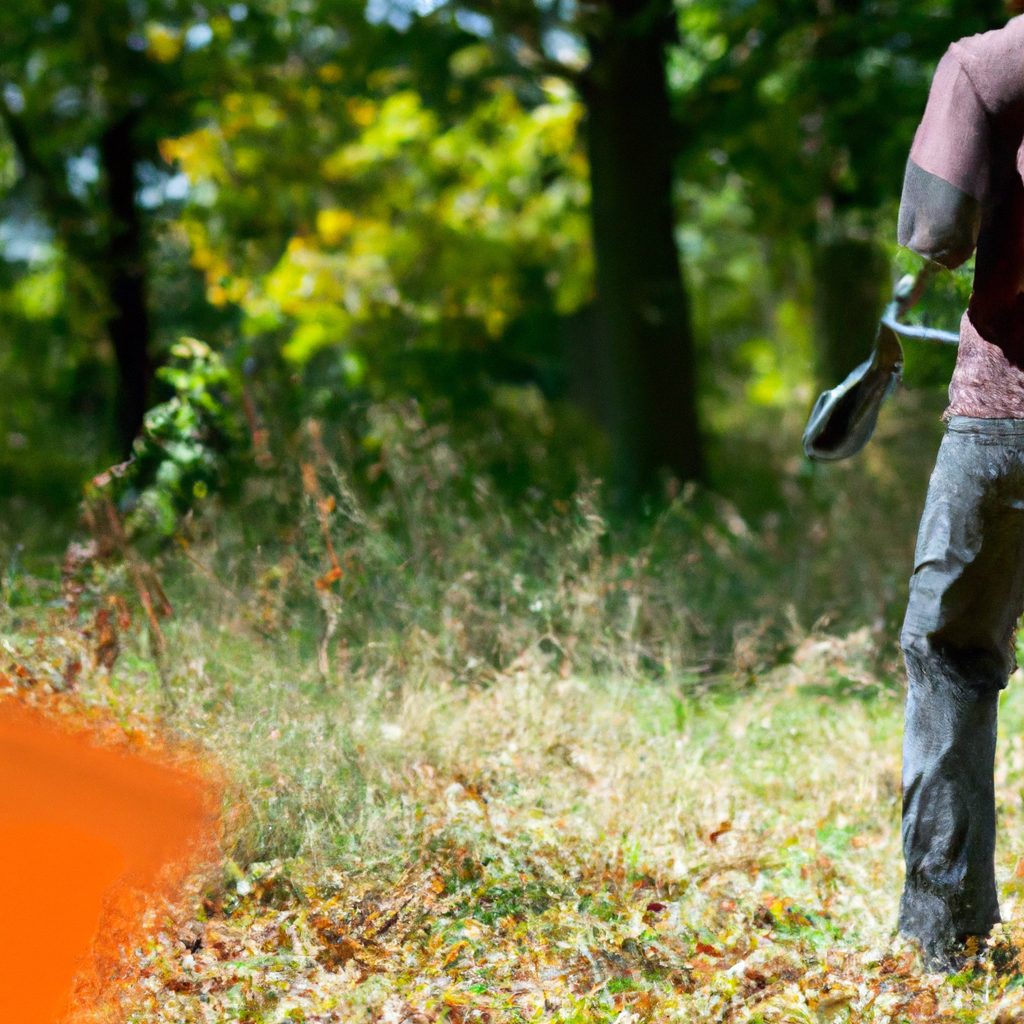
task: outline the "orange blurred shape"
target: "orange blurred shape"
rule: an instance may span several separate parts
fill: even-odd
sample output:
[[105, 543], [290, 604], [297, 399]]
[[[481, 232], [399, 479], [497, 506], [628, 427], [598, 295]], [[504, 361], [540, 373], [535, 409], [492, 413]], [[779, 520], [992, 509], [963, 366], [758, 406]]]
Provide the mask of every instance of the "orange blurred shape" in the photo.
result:
[[0, 937], [0, 1023], [39, 1024], [73, 1021], [95, 1008], [109, 986], [132, 975], [133, 951], [142, 945], [144, 908], [172, 899], [190, 873], [214, 860], [218, 792], [202, 774], [185, 770], [156, 755], [97, 745], [85, 731], [72, 731], [10, 700], [0, 702], [0, 907], [4, 908]]

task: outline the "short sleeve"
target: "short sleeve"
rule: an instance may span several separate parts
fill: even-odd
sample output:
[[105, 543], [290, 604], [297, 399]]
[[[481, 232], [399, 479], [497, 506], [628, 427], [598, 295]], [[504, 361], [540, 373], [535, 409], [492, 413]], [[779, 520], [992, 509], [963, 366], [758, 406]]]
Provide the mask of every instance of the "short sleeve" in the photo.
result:
[[944, 55], [935, 72], [923, 118], [917, 130], [907, 165], [899, 216], [899, 243], [947, 267], [957, 266], [969, 257], [976, 243], [991, 170], [991, 120], [954, 45]]
[[923, 170], [941, 179], [980, 202], [984, 201], [989, 179], [991, 143], [989, 117], [961, 60], [955, 44], [945, 54], [936, 69], [924, 115], [915, 135], [910, 155], [915, 164]]

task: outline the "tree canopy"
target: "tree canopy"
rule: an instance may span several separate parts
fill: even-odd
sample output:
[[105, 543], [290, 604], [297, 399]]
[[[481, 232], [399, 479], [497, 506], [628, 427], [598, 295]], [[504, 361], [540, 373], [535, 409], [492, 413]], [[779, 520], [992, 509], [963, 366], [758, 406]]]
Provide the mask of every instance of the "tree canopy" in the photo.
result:
[[[247, 382], [250, 401], [281, 437], [307, 416], [324, 417], [366, 442], [373, 407], [407, 400], [479, 449], [480, 468], [518, 489], [539, 481], [564, 490], [586, 476], [611, 476], [624, 496], [659, 493], [667, 481], [721, 476], [714, 452], [733, 402], [788, 405], [808, 401], [815, 375], [833, 375], [865, 353], [873, 317], [890, 283], [895, 206], [904, 159], [935, 62], [951, 38], [1002, 23], [1000, 2], [849, 0], [662, 0], [301, 3], [267, 0], [206, 6], [180, 0], [9, 5], [0, 15], [0, 244], [0, 367], [14, 397], [0, 412], [0, 476], [11, 490], [69, 502], [85, 476], [131, 448], [147, 409], [169, 394], [155, 374], [181, 336], [201, 337]], [[44, 468], [33, 454], [44, 449], [61, 455]]]

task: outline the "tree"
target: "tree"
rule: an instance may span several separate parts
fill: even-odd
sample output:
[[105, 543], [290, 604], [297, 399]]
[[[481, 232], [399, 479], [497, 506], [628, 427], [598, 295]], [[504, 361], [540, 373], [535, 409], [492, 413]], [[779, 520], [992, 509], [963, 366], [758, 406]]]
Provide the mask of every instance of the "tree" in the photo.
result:
[[514, 488], [545, 480], [564, 490], [577, 480], [584, 449], [596, 465], [602, 454], [566, 398], [557, 322], [588, 302], [594, 289], [587, 215], [588, 186], [578, 98], [557, 78], [538, 80], [527, 95], [512, 86], [495, 50], [459, 27], [413, 22], [403, 31], [339, 19], [334, 5], [308, 9], [280, 55], [246, 83], [228, 91], [192, 131], [164, 141], [161, 152], [188, 176], [191, 190], [179, 225], [189, 239], [193, 264], [205, 275], [209, 302], [240, 313], [235, 353], [291, 397], [274, 406], [342, 421], [369, 448], [374, 431], [361, 417], [376, 404], [417, 400], [430, 423], [441, 421], [482, 456], [477, 463]]
[[613, 0], [587, 22], [584, 35], [591, 60], [577, 78], [587, 111], [585, 124], [591, 176], [591, 216], [602, 325], [614, 382], [612, 420], [618, 484], [629, 496], [654, 491], [660, 471], [667, 470], [683, 481], [701, 479], [704, 467], [697, 407], [697, 377], [690, 311], [676, 247], [673, 196], [674, 131], [665, 70], [667, 50], [678, 38], [672, 0]]
[[895, 5], [873, 0], [697, 0], [682, 6], [683, 44], [676, 65], [686, 83], [675, 92], [677, 121], [687, 145], [681, 161], [686, 173], [698, 179], [742, 175], [759, 230], [791, 261], [795, 247], [807, 264], [812, 287], [818, 374], [822, 382], [833, 384], [866, 355], [878, 316], [890, 286], [889, 255], [904, 164], [936, 61], [953, 38], [1001, 26], [1008, 12], [1003, 1], [921, 0]]
[[[209, 18], [184, 0], [153, 0], [140, 4], [119, 0], [83, 0], [54, 4], [32, 1], [6, 6], [0, 14], [0, 31], [5, 43], [0, 60], [0, 121], [19, 158], [23, 194], [30, 195], [62, 251], [77, 298], [76, 316], [87, 321], [84, 330], [90, 334], [94, 322], [111, 347], [117, 372], [115, 420], [119, 447], [127, 452], [139, 429], [149, 401], [154, 365], [149, 226], [165, 197], [160, 192], [168, 177], [157, 150], [160, 137], [181, 131], [218, 76], [220, 53], [217, 42], [232, 33], [226, 14]], [[155, 184], [147, 211], [139, 198], [145, 178]]]
[[673, 156], [677, 146], [666, 77], [667, 52], [677, 39], [675, 9], [671, 0], [602, 0], [593, 3], [477, 0], [443, 6], [430, 17], [437, 23], [446, 16], [464, 24], [467, 10], [478, 17], [473, 29], [498, 51], [502, 74], [515, 74], [530, 88], [547, 76], [558, 76], [575, 87], [586, 111], [582, 127], [590, 166], [590, 216], [597, 285], [596, 357], [605, 369], [616, 481], [621, 496], [628, 500], [656, 491], [665, 470], [682, 480], [701, 479], [705, 465], [698, 419], [697, 374], [690, 312], [675, 241], [676, 219], [673, 198]]

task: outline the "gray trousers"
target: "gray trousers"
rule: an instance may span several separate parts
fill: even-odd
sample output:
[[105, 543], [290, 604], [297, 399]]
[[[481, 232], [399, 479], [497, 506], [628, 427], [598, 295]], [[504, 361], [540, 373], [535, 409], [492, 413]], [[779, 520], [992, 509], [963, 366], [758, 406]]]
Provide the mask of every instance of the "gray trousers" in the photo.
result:
[[999, 695], [1015, 665], [1014, 632], [1024, 606], [1024, 420], [956, 417], [949, 420], [930, 483], [918, 535], [908, 606], [900, 638], [908, 675], [902, 774], [903, 800], [902, 838], [907, 873], [899, 913], [899, 932], [920, 942], [929, 967], [955, 969], [960, 945], [969, 936], [984, 936], [1000, 918], [994, 873], [995, 809], [993, 777]]

